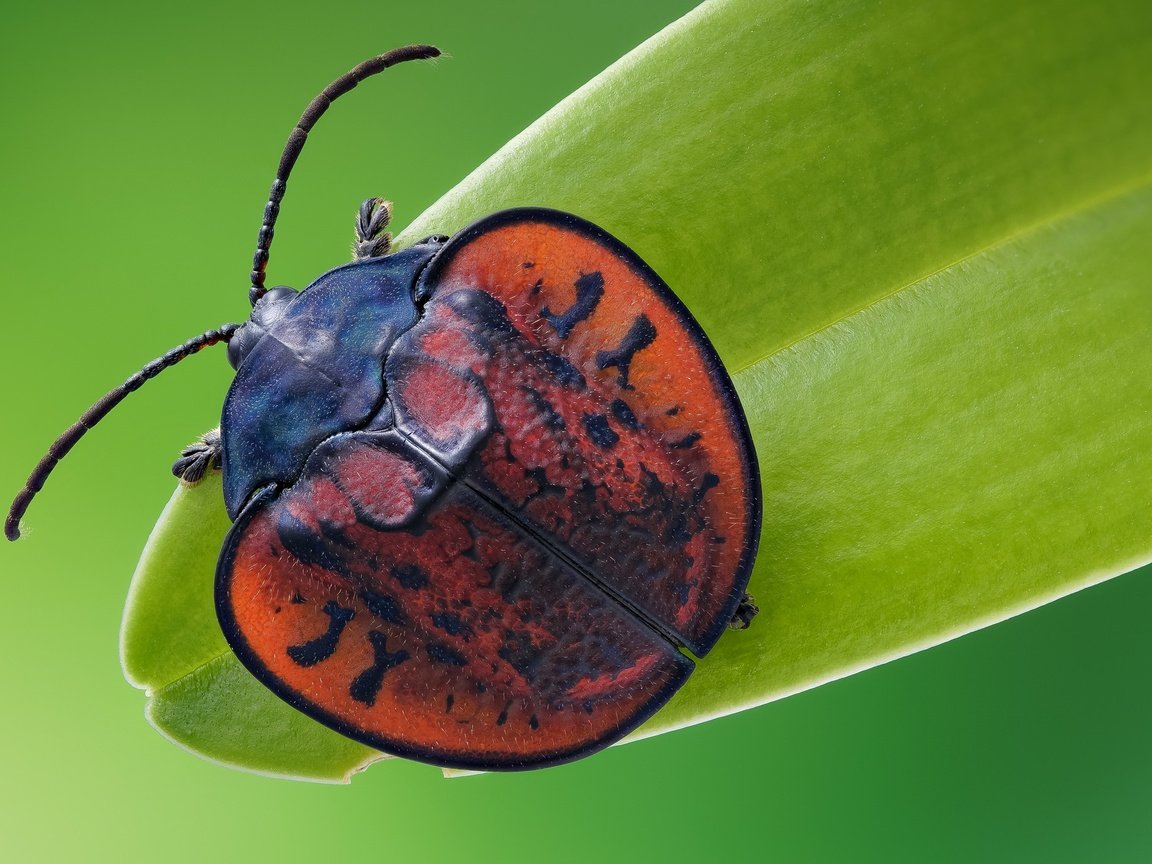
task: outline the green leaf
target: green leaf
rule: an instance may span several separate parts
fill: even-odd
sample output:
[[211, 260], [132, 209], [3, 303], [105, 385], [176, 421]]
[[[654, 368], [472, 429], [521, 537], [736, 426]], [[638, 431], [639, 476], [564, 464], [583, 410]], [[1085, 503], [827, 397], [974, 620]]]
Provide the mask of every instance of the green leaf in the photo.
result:
[[[988, 625], [1149, 561], [1146, 489], [1152, 470], [1152, 142], [1152, 7], [1139, 3], [808, 3], [730, 0], [706, 4], [632, 53], [533, 125], [415, 222], [400, 240], [455, 230], [484, 213], [525, 203], [567, 209], [599, 223], [637, 250], [679, 293], [710, 334], [733, 375], [751, 423], [763, 470], [765, 528], [751, 588], [763, 610], [748, 632], [728, 634], [678, 695], [637, 734], [649, 735], [778, 698]], [[369, 757], [324, 730], [295, 727], [306, 744], [298, 757], [255, 732], [245, 718], [288, 710], [239, 673], [212, 622], [210, 587], [215, 556], [226, 527], [216, 483], [178, 492], [144, 554], [125, 616], [124, 661], [131, 680], [151, 690], [151, 718], [168, 736], [210, 757], [272, 773], [339, 779]]]
[[293, 709], [256, 681], [232, 654], [217, 623], [213, 592], [215, 563], [230, 523], [225, 510], [220, 475], [215, 473], [196, 487], [180, 487], [164, 511], [144, 550], [130, 589], [121, 631], [121, 662], [129, 682], [149, 692], [147, 718], [160, 732], [174, 742], [198, 754], [227, 765], [266, 774], [328, 782], [341, 782], [383, 755], [321, 725]]

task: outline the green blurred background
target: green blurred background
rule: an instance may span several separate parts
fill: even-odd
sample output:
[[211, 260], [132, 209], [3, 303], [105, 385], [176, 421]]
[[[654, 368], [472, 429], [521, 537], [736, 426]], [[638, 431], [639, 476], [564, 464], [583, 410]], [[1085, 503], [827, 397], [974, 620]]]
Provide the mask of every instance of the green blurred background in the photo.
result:
[[[1147, 619], [1152, 600], [1147, 568], [978, 634], [781, 702], [540, 773], [443, 780], [436, 769], [396, 762], [376, 766], [344, 788], [271, 780], [210, 765], [165, 742], [143, 719], [144, 696], [122, 681], [117, 656], [118, 619], [136, 556], [174, 484], [166, 470], [178, 448], [215, 422], [230, 373], [221, 349], [179, 367], [131, 399], [75, 452], [31, 512], [27, 541], [0, 550], [0, 694], [0, 860], [310, 860], [320, 857], [418, 861], [759, 860], [804, 861], [1143, 861], [1152, 856], [1152, 707]], [[434, 68], [398, 68], [349, 98], [324, 120], [297, 168], [270, 266], [270, 282], [301, 286], [346, 258], [354, 206], [369, 194], [389, 196], [400, 227], [555, 102], [695, 4], [689, 0], [579, 3], [306, 4], [271, 3], [28, 5], [6, 10], [0, 42], [4, 121], [0, 145], [5, 400], [0, 488], [13, 494], [49, 442], [93, 400], [154, 356], [203, 330], [246, 315], [246, 277], [260, 213], [282, 141], [307, 100], [326, 82], [364, 57], [406, 42], [433, 41], [452, 55]]]

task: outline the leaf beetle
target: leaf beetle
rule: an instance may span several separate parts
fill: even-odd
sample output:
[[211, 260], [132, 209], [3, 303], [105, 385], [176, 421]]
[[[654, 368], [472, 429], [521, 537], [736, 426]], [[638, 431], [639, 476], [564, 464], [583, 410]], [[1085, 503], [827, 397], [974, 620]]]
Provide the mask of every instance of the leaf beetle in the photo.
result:
[[358, 208], [353, 262], [325, 272], [303, 290], [265, 287], [265, 269], [287, 180], [311, 129], [335, 99], [393, 64], [439, 56], [437, 48], [417, 44], [368, 59], [329, 85], [309, 104], [285, 145], [264, 212], [251, 275], [249, 320], [206, 332], [156, 359], [96, 403], [53, 444], [13, 503], [4, 528], [10, 541], [19, 537], [21, 517], [57, 463], [85, 433], [142, 383], [205, 347], [225, 342], [236, 376], [225, 399], [220, 428], [184, 450], [172, 471], [188, 483], [220, 468], [231, 527], [218, 560], [215, 591], [219, 624], [238, 658], [258, 679], [291, 705], [343, 734], [393, 754], [448, 767], [494, 770], [535, 768], [580, 758], [614, 742], [651, 716], [680, 688], [695, 665], [728, 627], [745, 628], [758, 610], [745, 592], [760, 533], [759, 473], [748, 427], [729, 377], [703, 331], [664, 281], [625, 244], [578, 216], [538, 207], [494, 212], [450, 237], [435, 235], [401, 251], [391, 249], [389, 203], [372, 197]]

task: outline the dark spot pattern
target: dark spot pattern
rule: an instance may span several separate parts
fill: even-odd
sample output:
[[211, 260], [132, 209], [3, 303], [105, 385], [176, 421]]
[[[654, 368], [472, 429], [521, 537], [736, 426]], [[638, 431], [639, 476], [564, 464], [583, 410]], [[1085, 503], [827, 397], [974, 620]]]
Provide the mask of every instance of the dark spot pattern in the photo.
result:
[[619, 435], [610, 427], [606, 416], [601, 414], [584, 414], [583, 419], [584, 427], [593, 443], [604, 449], [610, 448], [619, 441]]
[[636, 354], [653, 343], [657, 336], [657, 331], [647, 316], [640, 314], [634, 321], [630, 329], [619, 346], [613, 350], [597, 352], [596, 360], [598, 367], [603, 370], [612, 367], [618, 368], [618, 384], [624, 389], [630, 390], [635, 388], [629, 383], [630, 366]]
[[694, 495], [693, 500], [693, 504], [699, 504], [703, 499], [709, 490], [719, 485], [720, 479], [715, 473], [707, 472], [703, 477], [700, 486]]
[[421, 568], [414, 564], [391, 567], [390, 575], [400, 583], [402, 587], [412, 590], [418, 590], [424, 588], [428, 583], [428, 576]]
[[469, 290], [459, 290], [450, 295], [445, 301], [450, 308], [464, 319], [477, 326], [480, 331], [486, 330], [506, 335], [516, 335], [518, 332], [508, 319], [506, 308], [500, 301], [485, 291]]
[[473, 634], [471, 628], [461, 619], [459, 615], [453, 612], [433, 612], [430, 617], [434, 626], [444, 631], [451, 636], [464, 636], [466, 639]]
[[405, 625], [409, 622], [400, 605], [392, 595], [365, 590], [360, 593], [370, 613], [381, 620], [401, 626]]
[[556, 409], [554, 405], [550, 402], [534, 388], [526, 386], [522, 388], [533, 407], [543, 418], [547, 426], [555, 431], [563, 430], [566, 426], [564, 419]]
[[482, 533], [471, 520], [461, 519], [461, 524], [468, 533], [471, 544], [468, 548], [458, 553], [463, 557], [478, 562], [480, 561], [478, 540]]
[[319, 533], [293, 516], [288, 510], [284, 509], [280, 514], [277, 524], [277, 533], [282, 546], [293, 556], [303, 563], [317, 566], [343, 576], [348, 576], [348, 568], [343, 554], [330, 542], [328, 537]]
[[341, 547], [346, 550], [356, 550], [356, 543], [348, 534], [343, 524], [329, 520], [321, 519], [318, 523], [321, 536], [331, 545]]
[[329, 616], [329, 624], [325, 633], [314, 639], [304, 643], [287, 647], [287, 654], [298, 666], [310, 667], [332, 656], [336, 649], [339, 638], [347, 624], [355, 615], [355, 609], [342, 607], [331, 599], [323, 608], [323, 612]]
[[461, 667], [466, 665], [466, 659], [461, 653], [442, 643], [436, 642], [430, 642], [426, 644], [426, 652], [430, 660], [436, 663], [443, 664], [452, 665]]
[[563, 496], [567, 490], [562, 486], [555, 484], [549, 482], [547, 475], [547, 470], [543, 468], [532, 468], [524, 471], [526, 477], [530, 478], [537, 482], [539, 489], [535, 492], [531, 493], [525, 500], [525, 505], [530, 502], [542, 497], [549, 496]]
[[385, 673], [411, 658], [409, 653], [403, 649], [391, 653], [386, 650], [386, 637], [381, 631], [372, 630], [367, 635], [374, 652], [374, 663], [358, 675], [352, 682], [349, 689], [350, 696], [357, 701], [370, 707], [374, 704], [382, 686]]
[[634, 431], [639, 428], [639, 421], [629, 405], [623, 399], [615, 399], [611, 405], [611, 410], [616, 420], [623, 426]]
[[498, 656], [509, 664], [521, 675], [530, 682], [533, 677], [532, 672], [541, 655], [541, 649], [533, 644], [532, 640], [528, 633], [521, 631], [506, 630], [504, 634], [505, 641], [498, 650]]
[[672, 442], [669, 446], [674, 449], [685, 449], [689, 448], [699, 441], [702, 437], [702, 433], [695, 431], [686, 435], [678, 441]]
[[567, 339], [576, 325], [592, 315], [604, 292], [604, 279], [599, 271], [580, 275], [575, 282], [576, 296], [575, 302], [562, 314], [555, 313], [548, 307], [541, 309], [541, 315], [555, 330], [561, 339]]
[[583, 374], [566, 358], [545, 349], [540, 349], [538, 355], [549, 372], [562, 386], [580, 390], [586, 388], [587, 384]]

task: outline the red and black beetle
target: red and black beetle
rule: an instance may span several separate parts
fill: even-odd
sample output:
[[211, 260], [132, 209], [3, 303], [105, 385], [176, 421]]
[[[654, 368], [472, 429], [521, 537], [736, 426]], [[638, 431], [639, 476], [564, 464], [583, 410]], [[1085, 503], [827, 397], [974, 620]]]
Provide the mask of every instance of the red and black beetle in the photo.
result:
[[703, 657], [727, 626], [745, 626], [756, 611], [745, 591], [760, 529], [759, 481], [754, 450], [732, 383], [702, 330], [664, 282], [631, 250], [596, 226], [566, 213], [530, 207], [491, 214], [451, 237], [434, 236], [400, 252], [390, 252], [389, 204], [370, 198], [358, 210], [356, 261], [323, 274], [303, 291], [264, 287], [264, 271], [286, 180], [312, 126], [337, 96], [395, 63], [438, 56], [431, 46], [409, 46], [367, 61], [335, 81], [308, 106], [284, 149], [253, 259], [250, 321], [206, 333], [153, 362], [97, 403], [53, 445], [13, 504], [4, 531], [19, 537], [19, 520], [53, 467], [81, 436], [142, 382], [207, 345], [224, 341], [237, 374], [225, 401], [220, 429], [184, 451], [173, 472], [193, 483], [210, 467], [222, 467], [225, 502], [233, 522], [218, 563], [215, 596], [221, 626], [235, 653], [257, 678], [295, 707], [349, 737], [395, 754], [448, 767], [521, 770], [579, 758], [616, 741], [664, 705], [694, 666], [682, 649]]

